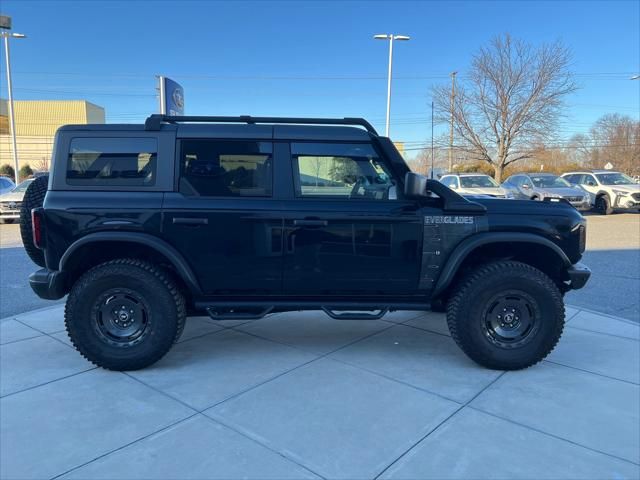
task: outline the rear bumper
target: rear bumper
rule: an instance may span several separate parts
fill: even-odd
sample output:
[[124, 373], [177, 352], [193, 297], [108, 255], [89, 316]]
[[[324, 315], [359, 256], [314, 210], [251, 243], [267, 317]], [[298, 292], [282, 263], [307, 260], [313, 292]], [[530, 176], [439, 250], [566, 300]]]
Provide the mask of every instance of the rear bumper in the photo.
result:
[[586, 284], [589, 279], [591, 275], [591, 271], [588, 267], [581, 263], [576, 263], [570, 267], [567, 271], [569, 278], [569, 283], [568, 285], [569, 289], [574, 290], [581, 289]]
[[50, 270], [45, 268], [32, 273], [29, 277], [29, 282], [32, 289], [38, 297], [48, 300], [56, 300], [61, 298], [66, 294], [65, 281], [65, 276], [63, 272]]

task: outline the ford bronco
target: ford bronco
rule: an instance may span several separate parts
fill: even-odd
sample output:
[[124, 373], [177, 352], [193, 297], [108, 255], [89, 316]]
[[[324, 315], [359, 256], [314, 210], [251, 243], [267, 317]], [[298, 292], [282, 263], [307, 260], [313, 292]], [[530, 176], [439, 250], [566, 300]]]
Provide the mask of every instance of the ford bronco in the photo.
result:
[[544, 358], [559, 341], [564, 323], [563, 293], [584, 286], [591, 272], [579, 262], [585, 247], [585, 221], [579, 212], [565, 201], [534, 202], [491, 198], [464, 198], [440, 183], [412, 172], [389, 139], [379, 135], [364, 118], [324, 119], [253, 117], [171, 117], [152, 114], [143, 125], [94, 125], [64, 126], [57, 131], [50, 176], [33, 181], [23, 203], [21, 224], [26, 251], [43, 268], [31, 274], [30, 285], [42, 299], [66, 299], [65, 322], [69, 337], [81, 354], [98, 366], [115, 370], [141, 369], [161, 359], [181, 335], [187, 315], [205, 312], [214, 319], [257, 319], [279, 311], [322, 310], [331, 317], [347, 321], [378, 319], [390, 311], [444, 308], [452, 338], [471, 359], [487, 368], [511, 370], [529, 367]]

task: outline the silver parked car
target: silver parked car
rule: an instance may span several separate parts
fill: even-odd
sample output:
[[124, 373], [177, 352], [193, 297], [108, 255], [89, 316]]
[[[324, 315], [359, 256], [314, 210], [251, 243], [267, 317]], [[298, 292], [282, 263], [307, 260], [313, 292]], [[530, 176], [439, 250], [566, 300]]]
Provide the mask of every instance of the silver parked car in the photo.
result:
[[592, 204], [591, 197], [588, 192], [578, 187], [574, 187], [562, 178], [554, 174], [544, 173], [524, 173], [510, 176], [502, 185], [504, 189], [510, 191], [516, 199], [528, 199], [542, 201], [549, 198], [561, 198], [566, 200], [577, 209], [581, 211], [586, 211], [592, 209]]
[[24, 195], [27, 188], [34, 179], [30, 178], [20, 183], [7, 193], [0, 195], [0, 224], [5, 223], [12, 223], [20, 219], [20, 211]]

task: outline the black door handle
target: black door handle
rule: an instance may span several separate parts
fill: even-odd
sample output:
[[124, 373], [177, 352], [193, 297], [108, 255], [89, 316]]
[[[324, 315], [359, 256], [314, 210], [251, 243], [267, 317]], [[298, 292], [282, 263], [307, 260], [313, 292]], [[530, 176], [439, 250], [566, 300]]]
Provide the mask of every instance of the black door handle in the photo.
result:
[[312, 226], [316, 227], [325, 226], [329, 225], [327, 220], [312, 219], [297, 219], [293, 221], [294, 226]]
[[207, 225], [208, 223], [208, 219], [206, 218], [193, 218], [185, 217], [187, 218], [178, 217], [174, 217], [172, 221], [174, 223], [172, 224], [193, 225]]

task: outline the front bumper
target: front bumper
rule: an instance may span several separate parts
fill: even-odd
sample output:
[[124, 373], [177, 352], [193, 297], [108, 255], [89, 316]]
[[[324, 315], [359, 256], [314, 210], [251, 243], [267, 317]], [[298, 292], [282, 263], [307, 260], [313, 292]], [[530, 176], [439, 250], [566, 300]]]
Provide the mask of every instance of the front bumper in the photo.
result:
[[64, 272], [55, 271], [44, 268], [32, 273], [29, 277], [29, 283], [32, 289], [40, 298], [48, 300], [56, 300], [62, 298], [66, 293], [66, 285]]
[[591, 275], [591, 270], [585, 265], [581, 263], [577, 263], [568, 268], [567, 273], [569, 278], [568, 289], [573, 290], [581, 289], [586, 284], [589, 279]]
[[627, 195], [623, 196], [619, 195], [615, 197], [613, 208], [617, 210], [617, 209], [626, 210], [636, 210], [640, 209], [640, 198], [635, 197], [636, 193], [631, 195]]

